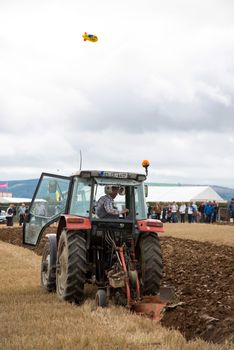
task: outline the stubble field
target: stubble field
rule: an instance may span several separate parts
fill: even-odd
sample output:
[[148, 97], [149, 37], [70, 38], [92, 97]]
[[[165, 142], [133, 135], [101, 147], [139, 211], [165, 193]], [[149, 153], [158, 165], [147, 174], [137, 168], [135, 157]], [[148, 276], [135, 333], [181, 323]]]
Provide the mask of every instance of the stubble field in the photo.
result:
[[1, 309], [0, 318], [0, 349], [130, 349], [201, 350], [221, 350], [234, 349], [234, 230], [234, 226], [229, 226], [198, 224], [166, 224], [166, 234], [161, 234], [161, 242], [164, 264], [164, 274], [162, 285], [174, 285], [179, 305], [166, 311], [160, 324], [139, 316], [131, 314], [124, 308], [112, 306], [106, 309], [96, 309], [93, 299], [93, 290], [87, 290], [87, 301], [80, 307], [63, 302], [59, 302], [55, 294], [49, 294], [40, 289], [40, 256], [43, 244], [35, 252], [15, 245], [21, 245], [21, 228], [0, 228], [0, 305]]

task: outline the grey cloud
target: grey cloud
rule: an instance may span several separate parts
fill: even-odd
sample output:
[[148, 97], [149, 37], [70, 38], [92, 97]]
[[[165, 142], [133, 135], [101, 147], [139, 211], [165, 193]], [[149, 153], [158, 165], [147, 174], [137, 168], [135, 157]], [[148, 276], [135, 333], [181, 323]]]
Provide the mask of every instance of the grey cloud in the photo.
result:
[[150, 103], [130, 94], [124, 95], [121, 91], [114, 99], [109, 97], [107, 93], [103, 92], [103, 96], [99, 96], [98, 101], [95, 101], [96, 111], [92, 113], [72, 112], [71, 119], [71, 124], [81, 130], [102, 130], [112, 128], [127, 131], [130, 133], [140, 133], [154, 130], [155, 131], [171, 129], [169, 130], [199, 131], [203, 130], [225, 132], [230, 130], [230, 128], [234, 128], [234, 109], [233, 105], [226, 106], [205, 96], [198, 96], [196, 102], [192, 103], [184, 103], [172, 102], [164, 100], [162, 103]]

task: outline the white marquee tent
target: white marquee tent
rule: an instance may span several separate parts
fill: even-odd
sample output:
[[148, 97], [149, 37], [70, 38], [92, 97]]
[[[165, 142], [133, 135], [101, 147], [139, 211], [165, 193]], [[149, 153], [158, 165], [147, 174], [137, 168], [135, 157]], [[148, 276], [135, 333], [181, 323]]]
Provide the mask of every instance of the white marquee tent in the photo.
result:
[[15, 203], [13, 204], [29, 203], [31, 202], [31, 199], [29, 198], [25, 198], [9, 197], [0, 197], [0, 204], [8, 204]]
[[[0, 204], [5, 204], [10, 205], [12, 203], [17, 205], [18, 204], [24, 203], [27, 204], [31, 203], [32, 198], [26, 198], [10, 197], [0, 197]], [[45, 202], [45, 200], [43, 199], [35, 199], [35, 202]]]
[[169, 203], [174, 201], [177, 202], [183, 202], [187, 203], [191, 201], [198, 202], [209, 201], [226, 202], [220, 195], [209, 186], [158, 186], [148, 185], [148, 195], [146, 199], [147, 202], [164, 202]]

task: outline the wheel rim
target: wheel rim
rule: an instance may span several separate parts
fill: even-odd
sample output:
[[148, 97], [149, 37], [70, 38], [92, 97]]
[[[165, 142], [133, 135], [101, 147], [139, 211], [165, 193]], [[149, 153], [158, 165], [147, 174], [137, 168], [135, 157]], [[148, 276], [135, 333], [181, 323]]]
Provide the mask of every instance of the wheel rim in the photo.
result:
[[61, 248], [58, 253], [58, 258], [57, 277], [57, 285], [59, 294], [62, 295], [66, 287], [67, 277], [67, 264], [68, 256], [66, 247], [65, 243], [63, 243]]

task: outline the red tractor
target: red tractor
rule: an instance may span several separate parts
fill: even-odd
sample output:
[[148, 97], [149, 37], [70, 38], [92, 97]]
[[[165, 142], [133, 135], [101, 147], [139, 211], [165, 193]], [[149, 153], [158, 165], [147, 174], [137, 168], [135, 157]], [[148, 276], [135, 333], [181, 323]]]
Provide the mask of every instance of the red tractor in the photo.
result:
[[[72, 302], [79, 303], [84, 299], [84, 288], [86, 283], [95, 284], [98, 288], [96, 299], [97, 305], [104, 307], [110, 298], [117, 304], [130, 306], [144, 296], [155, 295], [159, 294], [160, 282], [162, 275], [162, 259], [158, 232], [163, 232], [163, 224], [160, 220], [147, 219], [147, 210], [145, 200], [145, 188], [144, 183], [146, 176], [142, 174], [123, 172], [97, 171], [87, 171], [83, 170], [69, 177], [42, 173], [31, 203], [23, 234], [23, 243], [27, 245], [36, 246], [39, 242], [45, 229], [56, 222], [54, 234], [48, 234], [42, 258], [41, 269], [41, 284], [47, 291], [55, 291], [60, 299]], [[115, 199], [115, 216], [100, 215], [100, 203], [112, 188], [118, 189]]]

